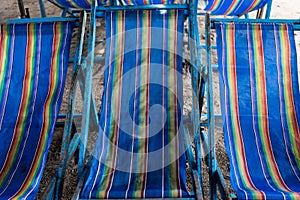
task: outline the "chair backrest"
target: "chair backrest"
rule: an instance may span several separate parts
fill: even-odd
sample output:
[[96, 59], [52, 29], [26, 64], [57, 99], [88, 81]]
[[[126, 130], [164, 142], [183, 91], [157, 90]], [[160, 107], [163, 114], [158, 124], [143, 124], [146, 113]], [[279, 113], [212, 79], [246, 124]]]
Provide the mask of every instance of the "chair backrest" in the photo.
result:
[[6, 199], [13, 198], [26, 198], [33, 199], [38, 189], [39, 184], [45, 164], [48, 150], [50, 144], [55, 123], [61, 103], [68, 63], [68, 59], [70, 43], [72, 36], [73, 23], [69, 22], [47, 22], [43, 23], [7, 24], [0, 25], [0, 134], [1, 138], [0, 143], [0, 198]]
[[[69, 0], [47, 0], [58, 5], [62, 7], [70, 8], [89, 9], [91, 8], [92, 4], [92, 0]], [[174, 2], [174, 0], [119, 0], [119, 3], [124, 6], [126, 6], [131, 5], [129, 6], [136, 5], [142, 5], [161, 4], [173, 4]], [[107, 4], [110, 1], [106, 0], [97, 0], [97, 4], [98, 6]]]
[[[62, 7], [70, 8], [85, 9], [90, 9], [92, 5], [93, 0], [47, 0], [58, 5]], [[97, 5], [103, 5], [107, 3], [109, 1], [107, 0], [95, 0], [97, 1]]]
[[300, 198], [300, 124], [300, 101], [296, 51], [293, 25], [280, 23], [229, 23], [216, 23], [217, 35], [219, 68], [224, 135], [226, 148], [229, 156], [231, 183], [239, 198], [259, 199], [264, 198], [276, 199], [289, 198]]
[[120, 11], [106, 12], [106, 63], [104, 89], [102, 100], [99, 127], [100, 131], [97, 143], [97, 152], [88, 177], [81, 194], [81, 198], [139, 198], [148, 197], [155, 198], [188, 196], [185, 177], [186, 171], [182, 127], [183, 118], [182, 113], [183, 106], [182, 79], [182, 56], [184, 15], [183, 10], [158, 11], [142, 10], [138, 11]]
[[230, 1], [222, 0], [200, 0], [199, 3], [202, 8], [207, 12], [208, 12], [212, 15], [219, 15], [234, 16], [238, 16], [243, 15], [254, 10], [256, 10], [260, 9], [270, 2], [270, 0], [234, 0]]

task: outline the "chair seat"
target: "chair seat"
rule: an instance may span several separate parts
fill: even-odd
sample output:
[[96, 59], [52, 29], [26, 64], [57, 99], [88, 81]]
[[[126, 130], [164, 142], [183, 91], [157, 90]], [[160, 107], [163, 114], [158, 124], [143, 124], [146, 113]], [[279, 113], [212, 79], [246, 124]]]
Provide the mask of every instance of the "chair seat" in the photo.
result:
[[230, 176], [232, 185], [239, 199], [300, 199], [300, 133], [299, 129], [300, 113], [300, 101], [295, 41], [293, 25], [277, 23], [240, 23], [216, 23], [218, 51], [222, 109], [225, 143], [230, 162]]
[[189, 197], [186, 187], [186, 170], [185, 151], [183, 142], [182, 115], [183, 103], [182, 80], [182, 54], [181, 49], [183, 42], [183, 27], [184, 15], [183, 11], [175, 10], [165, 12], [149, 11], [115, 11], [106, 13], [106, 33], [107, 37], [106, 46], [106, 61], [104, 89], [102, 100], [99, 125], [100, 130], [93, 162], [89, 175], [81, 193], [81, 198], [142, 198]]
[[0, 138], [0, 199], [7, 199], [13, 198], [17, 199], [26, 198], [33, 199], [38, 189], [39, 184], [46, 161], [48, 151], [51, 141], [55, 123], [61, 104], [64, 89], [70, 44], [72, 36], [73, 22], [53, 22], [37, 23], [15, 24], [6, 24], [0, 25]]

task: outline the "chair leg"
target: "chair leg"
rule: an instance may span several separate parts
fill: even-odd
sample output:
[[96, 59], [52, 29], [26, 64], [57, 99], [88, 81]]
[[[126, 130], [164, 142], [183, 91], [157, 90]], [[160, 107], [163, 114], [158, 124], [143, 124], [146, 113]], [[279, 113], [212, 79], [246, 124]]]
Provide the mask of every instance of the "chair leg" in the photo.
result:
[[39, 0], [40, 14], [40, 15], [42, 18], [46, 17], [46, 13], [45, 9], [44, 0]]
[[20, 14], [20, 18], [29, 18], [29, 10], [27, 9], [25, 9], [24, 5], [23, 0], [18, 0], [18, 5]]
[[[72, 134], [72, 130], [74, 130], [73, 126], [73, 122], [76, 91], [77, 81], [77, 75], [80, 68], [82, 51], [84, 36], [84, 32], [86, 24], [86, 12], [82, 12], [80, 17], [80, 21], [79, 32], [76, 51], [75, 56], [76, 60], [73, 68], [71, 85], [69, 97], [68, 109], [66, 118], [61, 152], [60, 159], [60, 167], [59, 167], [55, 178], [56, 178], [53, 194], [55, 199], [61, 199], [64, 181], [63, 178], [66, 172], [69, 162], [71, 155], [69, 155], [70, 151], [70, 147], [72, 135], [76, 135]], [[77, 145], [77, 142], [73, 143]], [[76, 148], [75, 146], [71, 149]]]
[[83, 68], [85, 76], [84, 100], [83, 117], [82, 123], [81, 140], [79, 157], [78, 170], [78, 178], [80, 178], [83, 172], [84, 164], [85, 166], [86, 148], [87, 143], [89, 128], [89, 124], [91, 109], [92, 86], [92, 68], [94, 64], [94, 52], [95, 48], [96, 28], [96, 11], [97, 1], [93, 0], [93, 3], [91, 11], [90, 24], [90, 28], [88, 42], [89, 43], [88, 48], [89, 55], [88, 56], [88, 61], [86, 64], [86, 68]]

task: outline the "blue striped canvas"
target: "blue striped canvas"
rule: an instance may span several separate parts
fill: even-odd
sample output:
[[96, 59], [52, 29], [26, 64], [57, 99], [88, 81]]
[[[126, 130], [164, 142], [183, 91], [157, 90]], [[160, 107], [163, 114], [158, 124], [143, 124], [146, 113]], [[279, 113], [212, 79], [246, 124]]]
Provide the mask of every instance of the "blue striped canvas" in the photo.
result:
[[220, 15], [237, 16], [242, 15], [254, 10], [257, 10], [263, 7], [267, 4], [269, 0], [230, 0], [232, 1], [224, 0], [199, 0], [199, 5], [206, 11], [213, 15]]
[[182, 63], [183, 29], [184, 15], [183, 11], [174, 10], [165, 12], [149, 11], [119, 11], [106, 13], [106, 33], [107, 37], [106, 50], [106, 63], [104, 89], [100, 114], [99, 133], [94, 160], [86, 182], [81, 193], [81, 198], [106, 198], [181, 197], [188, 196], [186, 185], [186, 164], [184, 152], [182, 121], [183, 98], [182, 89]]
[[73, 23], [67, 22], [54, 22], [48, 23], [11, 24], [10, 25], [4, 24], [0, 25], [0, 125], [0, 199], [34, 199], [37, 192], [39, 184], [46, 161], [48, 149], [50, 145], [55, 123], [59, 110], [61, 104], [65, 81], [71, 37], [72, 35]]

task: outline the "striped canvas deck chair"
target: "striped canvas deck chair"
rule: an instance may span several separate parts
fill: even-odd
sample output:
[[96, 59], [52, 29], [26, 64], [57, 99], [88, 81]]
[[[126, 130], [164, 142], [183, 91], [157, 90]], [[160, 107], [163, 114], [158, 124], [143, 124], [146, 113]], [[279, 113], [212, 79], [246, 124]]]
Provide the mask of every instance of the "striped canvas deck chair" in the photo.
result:
[[189, 196], [186, 186], [186, 172], [183, 139], [183, 117], [182, 113], [183, 105], [182, 82], [182, 54], [181, 50], [183, 35], [183, 11], [173, 10], [163, 14], [159, 11], [118, 11], [106, 13], [106, 30], [107, 34], [106, 51], [105, 87], [102, 99], [99, 127], [99, 135], [92, 165], [85, 183], [80, 194], [80, 198], [138, 198], [185, 197]]
[[[210, 199], [217, 199], [218, 197], [217, 193], [220, 192], [222, 199], [229, 198], [229, 190], [219, 167], [215, 150], [215, 127], [222, 125], [221, 115], [216, 113], [214, 107], [215, 102], [213, 98], [214, 91], [213, 78], [213, 71], [217, 71], [218, 65], [212, 55], [215, 55], [217, 47], [217, 43], [212, 35], [214, 33], [210, 30], [215, 28], [214, 20], [225, 19], [247, 20], [251, 18], [269, 18], [271, 10], [272, 0], [214, 0], [199, 0], [198, 5], [201, 8], [197, 15], [200, 20], [204, 20], [204, 25], [201, 30], [200, 34], [204, 35], [205, 39], [201, 45], [201, 50], [205, 56], [201, 61], [201, 70], [198, 77], [199, 86], [197, 91], [199, 91], [197, 95], [201, 114], [200, 123], [203, 130], [200, 137], [205, 147], [204, 150], [204, 155], [207, 155], [207, 165], [209, 169], [209, 192]], [[206, 17], [201, 18], [204, 14]], [[256, 12], [256, 16], [252, 15]]]
[[41, 179], [53, 133], [56, 120], [62, 100], [62, 96], [64, 89], [70, 44], [74, 22], [71, 19], [67, 21], [30, 22], [26, 20], [21, 23], [5, 24], [0, 24], [0, 117], [0, 199], [34, 199]]
[[[108, 6], [104, 7], [98, 6], [96, 1], [92, 1], [90, 33], [95, 34], [96, 13], [100, 11], [105, 13], [106, 35], [106, 48], [104, 78], [104, 88], [100, 110], [98, 139], [93, 153], [82, 171], [76, 192], [72, 199], [125, 198], [202, 198], [202, 190], [200, 184], [201, 171], [199, 170], [201, 155], [195, 160], [190, 146], [185, 145], [186, 138], [184, 134], [182, 67], [184, 26], [185, 13], [188, 9], [195, 10], [190, 8], [188, 4], [171, 5], [170, 2], [156, 1], [151, 5], [144, 5], [152, 2], [136, 2], [124, 1], [120, 4], [131, 6], [129, 10], [127, 6]], [[186, 181], [186, 157], [189, 158], [190, 169], [194, 178], [193, 184], [194, 188], [192, 192], [188, 191]], [[90, 35], [90, 50], [92, 53], [95, 43], [94, 36]], [[195, 16], [188, 15], [190, 24], [197, 24]], [[86, 141], [82, 141], [82, 147], [86, 146]], [[194, 151], [199, 154], [200, 149]], [[193, 33], [192, 38], [197, 34]]]
[[[138, 11], [120, 11], [106, 12], [106, 30], [107, 34], [106, 49], [105, 88], [103, 93], [99, 123], [99, 137], [96, 144], [96, 149], [91, 167], [77, 197], [81, 199], [114, 198], [201, 198], [203, 196], [197, 196], [194, 188], [194, 195], [188, 192], [186, 182], [186, 165], [183, 126], [182, 59], [183, 33], [184, 10], [172, 10], [162, 13], [156, 10], [140, 10]], [[201, 190], [199, 184], [197, 189]]]
[[223, 125], [226, 149], [230, 160], [230, 177], [232, 185], [239, 199], [300, 199], [300, 193], [300, 105], [300, 101], [296, 50], [294, 38], [294, 30], [293, 23], [278, 23], [270, 21], [266, 23], [260, 22], [220, 22], [216, 23], [221, 98]]

